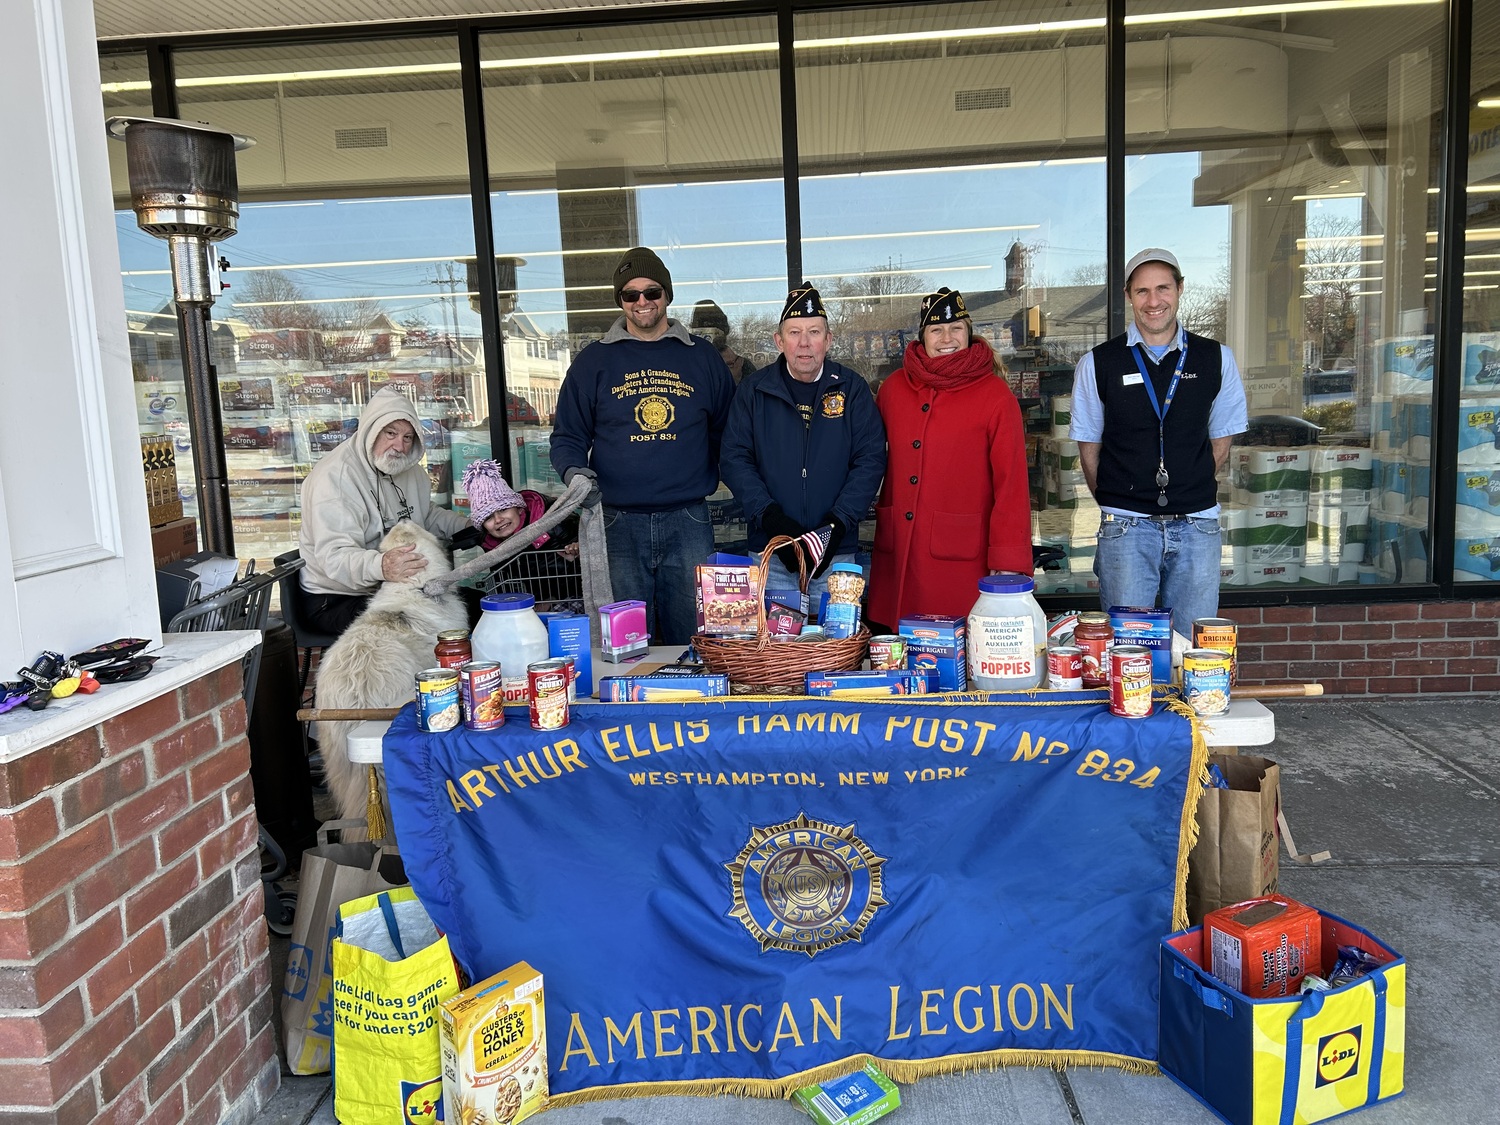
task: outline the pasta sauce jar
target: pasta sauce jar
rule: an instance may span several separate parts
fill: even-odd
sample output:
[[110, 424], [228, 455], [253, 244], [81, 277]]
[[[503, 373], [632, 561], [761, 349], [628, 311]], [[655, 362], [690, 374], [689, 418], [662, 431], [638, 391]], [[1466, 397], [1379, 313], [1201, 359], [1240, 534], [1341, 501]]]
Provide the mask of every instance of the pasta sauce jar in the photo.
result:
[[437, 643], [434, 650], [437, 666], [444, 668], [460, 668], [472, 659], [472, 651], [468, 631], [460, 629], [441, 632], [437, 634]]
[[1114, 631], [1107, 614], [1102, 612], [1086, 612], [1080, 614], [1073, 636], [1073, 644], [1082, 651], [1082, 683], [1085, 688], [1107, 687], [1110, 683], [1108, 652], [1113, 643]]

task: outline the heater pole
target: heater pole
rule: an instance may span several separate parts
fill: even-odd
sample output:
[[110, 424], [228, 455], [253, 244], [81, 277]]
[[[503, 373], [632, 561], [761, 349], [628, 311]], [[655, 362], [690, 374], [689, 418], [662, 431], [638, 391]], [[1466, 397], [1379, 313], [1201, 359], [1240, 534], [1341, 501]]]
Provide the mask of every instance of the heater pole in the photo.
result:
[[176, 303], [193, 451], [198, 512], [205, 550], [235, 558], [226, 461], [222, 437], [222, 420], [216, 371], [211, 359], [209, 306], [179, 299]]

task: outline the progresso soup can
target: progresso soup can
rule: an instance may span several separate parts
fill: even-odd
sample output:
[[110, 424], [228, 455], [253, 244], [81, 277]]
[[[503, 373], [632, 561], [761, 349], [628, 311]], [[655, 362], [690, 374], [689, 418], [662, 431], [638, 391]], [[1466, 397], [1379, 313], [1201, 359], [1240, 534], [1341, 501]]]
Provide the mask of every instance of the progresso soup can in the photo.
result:
[[459, 672], [455, 669], [433, 668], [416, 673], [416, 704], [419, 729], [429, 733], [449, 731], [457, 727], [460, 720]]
[[1109, 650], [1110, 672], [1110, 709], [1112, 714], [1128, 718], [1149, 717], [1152, 713], [1152, 653], [1144, 647], [1131, 645], [1116, 645]]
[[1229, 707], [1231, 684], [1230, 678], [1231, 658], [1227, 653], [1215, 650], [1195, 648], [1183, 653], [1182, 676], [1182, 695], [1198, 716], [1222, 715]]
[[1237, 681], [1237, 625], [1232, 619], [1214, 617], [1195, 619], [1192, 624], [1192, 647], [1196, 649], [1208, 649], [1227, 653], [1230, 659], [1230, 687]]

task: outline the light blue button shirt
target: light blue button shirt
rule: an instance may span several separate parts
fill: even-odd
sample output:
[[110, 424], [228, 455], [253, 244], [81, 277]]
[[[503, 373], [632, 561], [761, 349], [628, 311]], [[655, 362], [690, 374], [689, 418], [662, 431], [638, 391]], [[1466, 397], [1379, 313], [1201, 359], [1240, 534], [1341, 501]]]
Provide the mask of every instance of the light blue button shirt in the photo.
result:
[[[1221, 344], [1221, 387], [1211, 406], [1209, 421], [1209, 438], [1231, 437], [1248, 429], [1247, 406], [1240, 373], [1231, 348]], [[1092, 349], [1081, 357], [1076, 366], [1073, 387], [1069, 436], [1074, 441], [1098, 443], [1103, 439], [1104, 420], [1103, 405], [1099, 398]], [[1168, 352], [1180, 349], [1184, 344], [1185, 331], [1179, 322], [1174, 342], [1159, 349], [1146, 344], [1133, 321], [1127, 329], [1126, 346], [1142, 344], [1157, 362]], [[1211, 508], [1189, 514], [1194, 518], [1218, 519], [1220, 508], [1216, 503]], [[1101, 511], [1128, 517], [1139, 517], [1143, 513], [1102, 506]]]

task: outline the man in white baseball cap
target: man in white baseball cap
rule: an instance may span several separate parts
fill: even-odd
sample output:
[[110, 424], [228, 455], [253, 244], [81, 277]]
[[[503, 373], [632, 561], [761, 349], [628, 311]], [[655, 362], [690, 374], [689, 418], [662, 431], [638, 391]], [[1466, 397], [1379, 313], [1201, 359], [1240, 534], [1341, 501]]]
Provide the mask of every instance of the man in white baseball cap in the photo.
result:
[[1173, 631], [1190, 638], [1193, 620], [1217, 614], [1221, 545], [1216, 473], [1227, 459], [1233, 438], [1248, 427], [1245, 397], [1236, 361], [1228, 346], [1185, 330], [1177, 318], [1184, 280], [1177, 257], [1169, 250], [1153, 246], [1137, 253], [1128, 261], [1123, 282], [1133, 319], [1126, 333], [1098, 345], [1079, 360], [1075, 371], [1070, 436], [1078, 442], [1081, 467], [1102, 512], [1095, 562], [1102, 605], [1170, 608]]

